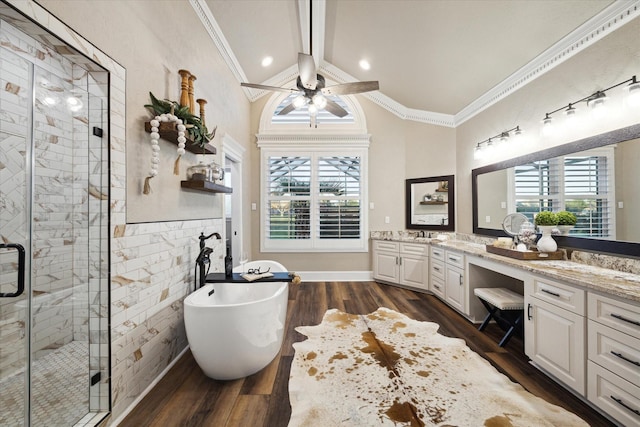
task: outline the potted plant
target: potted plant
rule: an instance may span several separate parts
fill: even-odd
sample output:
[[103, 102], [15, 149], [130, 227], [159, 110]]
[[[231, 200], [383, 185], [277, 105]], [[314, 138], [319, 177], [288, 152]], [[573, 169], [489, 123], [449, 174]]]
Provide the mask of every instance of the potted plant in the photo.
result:
[[558, 228], [561, 235], [568, 235], [570, 230], [576, 225], [577, 219], [576, 215], [570, 212], [566, 211], [561, 211], [556, 214], [558, 221]]
[[537, 243], [537, 247], [540, 252], [555, 252], [557, 249], [557, 244], [552, 236], [552, 230], [558, 226], [558, 217], [556, 213], [548, 211], [542, 211], [537, 214], [534, 219], [535, 224], [541, 232], [542, 236]]

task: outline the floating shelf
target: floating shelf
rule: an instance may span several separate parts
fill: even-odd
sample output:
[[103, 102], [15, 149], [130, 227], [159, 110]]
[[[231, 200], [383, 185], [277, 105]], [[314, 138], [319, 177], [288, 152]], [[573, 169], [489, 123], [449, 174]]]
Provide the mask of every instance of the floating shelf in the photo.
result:
[[208, 181], [196, 180], [186, 180], [181, 182], [181, 187], [185, 189], [214, 193], [232, 193], [232, 188], [228, 187]]
[[[178, 145], [177, 139], [178, 135], [177, 126], [175, 122], [161, 122], [159, 127], [158, 132], [162, 138], [177, 145]], [[197, 154], [216, 154], [216, 148], [208, 143], [203, 148], [193, 143], [193, 139], [190, 138], [186, 132], [185, 136], [187, 140], [185, 144], [185, 150]], [[151, 132], [151, 126], [148, 120], [145, 124], [145, 131], [149, 133]]]
[[420, 205], [443, 205], [449, 203], [445, 201], [422, 201], [421, 200]]

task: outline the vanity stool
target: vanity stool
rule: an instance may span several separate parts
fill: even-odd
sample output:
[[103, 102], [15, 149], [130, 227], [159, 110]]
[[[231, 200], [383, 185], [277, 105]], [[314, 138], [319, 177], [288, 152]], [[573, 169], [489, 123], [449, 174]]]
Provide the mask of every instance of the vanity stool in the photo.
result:
[[492, 318], [499, 324], [506, 324], [508, 329], [499, 343], [500, 348], [505, 346], [517, 328], [520, 328], [523, 320], [524, 300], [523, 296], [505, 288], [475, 288], [474, 293], [486, 308], [488, 313], [478, 330], [483, 331], [486, 327]]

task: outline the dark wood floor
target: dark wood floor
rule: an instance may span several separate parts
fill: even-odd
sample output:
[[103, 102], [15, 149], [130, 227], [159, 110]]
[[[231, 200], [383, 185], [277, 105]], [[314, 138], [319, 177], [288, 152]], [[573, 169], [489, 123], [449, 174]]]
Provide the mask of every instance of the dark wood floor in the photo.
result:
[[319, 324], [327, 308], [335, 308], [354, 314], [368, 314], [381, 306], [396, 310], [420, 321], [432, 321], [440, 324], [440, 334], [465, 339], [469, 347], [492, 363], [497, 369], [535, 395], [575, 413], [592, 426], [613, 426], [607, 420], [577, 398], [531, 366], [524, 354], [522, 340], [515, 336], [505, 348], [498, 347], [497, 343], [502, 334], [498, 326], [491, 324], [482, 334], [474, 326], [434, 296], [372, 282], [319, 282], [290, 287], [286, 334], [280, 355], [270, 365], [260, 372], [244, 379], [226, 382], [213, 380], [205, 377], [188, 351], [158, 384], [137, 406], [120, 425], [125, 427], [156, 426], [235, 426], [276, 427], [287, 426], [291, 413], [288, 394], [288, 379], [294, 353], [292, 343], [306, 339], [293, 329], [298, 326]]

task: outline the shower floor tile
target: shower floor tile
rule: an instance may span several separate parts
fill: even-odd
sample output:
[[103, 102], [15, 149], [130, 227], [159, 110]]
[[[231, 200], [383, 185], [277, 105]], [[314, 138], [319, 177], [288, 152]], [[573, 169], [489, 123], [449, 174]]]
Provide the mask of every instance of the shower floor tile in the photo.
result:
[[[32, 426], [48, 426], [65, 427], [73, 425], [89, 412], [89, 389], [88, 342], [73, 341], [50, 353], [35, 362], [32, 371]], [[23, 404], [15, 405], [22, 400], [24, 393], [24, 379], [22, 373], [18, 373], [0, 381], [0, 408], [0, 426], [23, 426]]]

